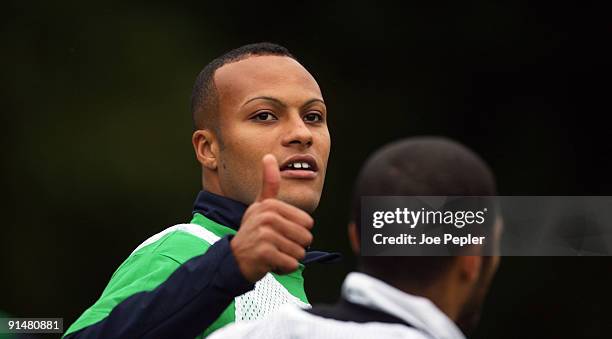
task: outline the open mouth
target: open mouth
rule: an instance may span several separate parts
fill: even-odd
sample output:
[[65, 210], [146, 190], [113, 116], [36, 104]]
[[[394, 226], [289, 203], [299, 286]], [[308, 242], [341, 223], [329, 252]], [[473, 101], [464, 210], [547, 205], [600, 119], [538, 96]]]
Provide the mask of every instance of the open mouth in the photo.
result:
[[317, 163], [314, 157], [310, 155], [296, 155], [287, 159], [280, 167], [281, 175], [285, 177], [304, 178], [311, 178], [315, 176], [318, 171]]

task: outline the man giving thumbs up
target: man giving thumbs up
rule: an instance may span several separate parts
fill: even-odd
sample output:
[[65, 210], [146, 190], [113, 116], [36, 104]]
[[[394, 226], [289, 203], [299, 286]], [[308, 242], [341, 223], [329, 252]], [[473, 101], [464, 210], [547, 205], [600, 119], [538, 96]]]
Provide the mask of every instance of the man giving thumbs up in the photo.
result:
[[242, 273], [249, 281], [257, 281], [270, 271], [289, 273], [299, 268], [299, 261], [305, 257], [305, 249], [313, 239], [310, 230], [313, 225], [313, 219], [307, 213], [296, 207], [277, 199], [279, 191], [281, 178], [278, 163], [273, 155], [269, 154], [263, 157], [263, 183], [261, 191], [256, 200], [245, 212], [240, 230], [231, 242], [231, 246]]
[[318, 205], [323, 186], [331, 142], [327, 124], [327, 110], [318, 84], [309, 72], [283, 47], [268, 42], [244, 46], [229, 52], [208, 64], [197, 78], [192, 95], [192, 110], [195, 126], [192, 140], [196, 156], [202, 167], [202, 190], [198, 195], [190, 223], [172, 226], [151, 237], [137, 247], [116, 271], [98, 301], [81, 315], [66, 333], [65, 338], [186, 338], [203, 337], [228, 323], [261, 318], [287, 303], [307, 307], [308, 303], [303, 286], [302, 269], [311, 262], [333, 260], [337, 255], [323, 252], [310, 252], [306, 250], [312, 240], [311, 230], [314, 224], [310, 214]]

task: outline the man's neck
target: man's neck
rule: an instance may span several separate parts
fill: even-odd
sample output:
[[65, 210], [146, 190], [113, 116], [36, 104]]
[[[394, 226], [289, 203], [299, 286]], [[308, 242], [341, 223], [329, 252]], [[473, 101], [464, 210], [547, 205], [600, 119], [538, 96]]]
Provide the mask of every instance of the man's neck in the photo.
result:
[[453, 321], [457, 322], [461, 310], [461, 306], [464, 301], [462, 296], [465, 294], [464, 291], [451, 281], [450, 277], [443, 277], [429, 283], [419, 283], [403, 281], [398, 281], [386, 279], [381, 279], [403, 292], [413, 295], [427, 298], [432, 302]]
[[459, 300], [463, 298], [458, 298], [461, 293], [455, 284], [451, 283], [447, 280], [438, 280], [431, 285], [416, 289], [409, 286], [404, 287], [400, 286], [397, 288], [407, 293], [424, 297], [430, 300], [444, 313], [453, 321], [457, 323], [461, 309]]

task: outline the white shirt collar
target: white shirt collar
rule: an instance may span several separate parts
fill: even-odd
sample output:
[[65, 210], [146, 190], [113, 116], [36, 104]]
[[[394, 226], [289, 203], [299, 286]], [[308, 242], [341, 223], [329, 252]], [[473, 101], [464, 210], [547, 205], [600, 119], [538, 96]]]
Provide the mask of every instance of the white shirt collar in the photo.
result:
[[403, 292], [375, 278], [365, 274], [357, 272], [351, 272], [346, 278], [342, 287], [342, 294], [345, 299], [351, 302], [389, 313], [407, 322], [416, 328], [421, 330], [434, 338], [441, 339], [466, 339], [463, 334], [453, 321], [449, 318], [428, 299]]

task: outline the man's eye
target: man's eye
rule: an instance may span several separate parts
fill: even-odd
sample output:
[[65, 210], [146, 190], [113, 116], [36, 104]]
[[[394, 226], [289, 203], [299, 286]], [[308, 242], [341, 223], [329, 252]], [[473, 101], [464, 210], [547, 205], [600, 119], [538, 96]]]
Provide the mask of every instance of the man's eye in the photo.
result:
[[251, 118], [257, 121], [268, 121], [277, 120], [277, 119], [274, 115], [269, 112], [262, 112]]
[[310, 113], [304, 116], [304, 120], [308, 122], [318, 122], [322, 121], [322, 117], [321, 114], [317, 113]]

